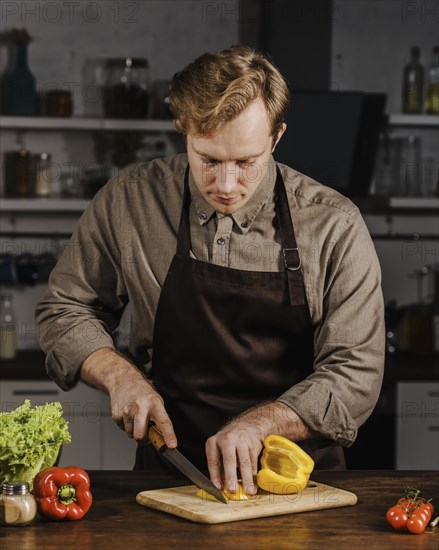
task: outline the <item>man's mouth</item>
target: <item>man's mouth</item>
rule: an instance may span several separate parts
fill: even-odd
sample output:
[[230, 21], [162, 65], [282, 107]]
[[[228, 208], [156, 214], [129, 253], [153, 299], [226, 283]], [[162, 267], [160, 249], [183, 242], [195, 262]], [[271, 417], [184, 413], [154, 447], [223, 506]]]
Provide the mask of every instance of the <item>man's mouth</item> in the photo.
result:
[[230, 205], [238, 201], [239, 197], [238, 196], [228, 197], [224, 197], [216, 195], [214, 197], [216, 202], [226, 205]]

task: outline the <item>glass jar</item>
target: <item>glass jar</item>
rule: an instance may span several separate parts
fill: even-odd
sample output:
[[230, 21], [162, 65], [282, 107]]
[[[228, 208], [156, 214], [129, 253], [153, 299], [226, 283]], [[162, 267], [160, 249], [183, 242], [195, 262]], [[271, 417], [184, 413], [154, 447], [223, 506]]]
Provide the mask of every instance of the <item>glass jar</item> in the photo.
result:
[[37, 511], [37, 507], [35, 499], [33, 495], [29, 493], [29, 487], [28, 483], [19, 481], [2, 483], [2, 492], [0, 496], [0, 524], [14, 526], [25, 526], [32, 522], [36, 515]]
[[71, 92], [67, 90], [53, 90], [46, 93], [46, 102], [47, 116], [52, 117], [70, 117], [73, 112], [73, 102]]
[[126, 58], [117, 58], [107, 60], [104, 67], [104, 87], [103, 91], [104, 107], [104, 116], [111, 118], [146, 118], [148, 113], [150, 92], [149, 87], [149, 65], [147, 59], [141, 59], [128, 57]]
[[35, 175], [32, 168], [32, 156], [29, 150], [23, 148], [18, 151], [9, 151], [4, 153], [4, 171], [5, 193], [5, 198], [28, 198], [34, 196], [35, 186]]
[[16, 320], [13, 305], [13, 299], [11, 294], [0, 296], [0, 360], [10, 360], [16, 358]]
[[51, 155], [48, 153], [42, 153], [36, 156], [36, 176], [35, 193], [38, 198], [45, 198], [50, 196], [51, 192], [51, 184], [49, 176], [49, 171]]

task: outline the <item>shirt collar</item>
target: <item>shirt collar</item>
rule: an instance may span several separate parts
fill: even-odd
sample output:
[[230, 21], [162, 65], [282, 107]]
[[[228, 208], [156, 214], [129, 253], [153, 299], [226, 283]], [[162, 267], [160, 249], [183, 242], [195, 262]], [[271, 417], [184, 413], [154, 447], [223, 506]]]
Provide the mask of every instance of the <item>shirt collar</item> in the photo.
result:
[[[270, 155], [269, 164], [266, 173], [251, 198], [240, 208], [235, 212], [230, 215], [243, 234], [246, 234], [249, 230], [259, 212], [272, 196], [276, 180], [276, 164], [273, 157]], [[205, 225], [211, 220], [215, 213], [215, 209], [208, 203], [196, 185], [191, 172], [189, 170], [189, 178], [188, 182], [190, 194], [196, 210], [197, 215], [200, 225]], [[223, 216], [218, 213], [218, 217]]]

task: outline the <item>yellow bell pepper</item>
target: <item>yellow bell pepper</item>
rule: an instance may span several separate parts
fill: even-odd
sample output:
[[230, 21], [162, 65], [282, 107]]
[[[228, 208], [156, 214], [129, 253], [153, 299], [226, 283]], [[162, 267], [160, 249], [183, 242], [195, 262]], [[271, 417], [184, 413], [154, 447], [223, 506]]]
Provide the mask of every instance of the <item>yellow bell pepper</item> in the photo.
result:
[[[225, 485], [221, 492], [227, 500], [238, 501], [249, 500], [252, 496], [246, 494], [242, 485], [238, 481], [236, 494], [229, 491]], [[208, 500], [217, 501], [217, 499], [203, 490], [204, 489], [199, 489], [196, 495], [204, 500]]]
[[307, 453], [296, 444], [288, 439], [278, 435], [269, 435], [264, 442], [264, 448], [261, 460], [261, 468], [257, 475], [257, 483], [260, 488], [271, 493], [282, 494], [288, 494], [297, 493], [304, 489], [308, 481], [310, 475], [314, 468], [314, 461]]

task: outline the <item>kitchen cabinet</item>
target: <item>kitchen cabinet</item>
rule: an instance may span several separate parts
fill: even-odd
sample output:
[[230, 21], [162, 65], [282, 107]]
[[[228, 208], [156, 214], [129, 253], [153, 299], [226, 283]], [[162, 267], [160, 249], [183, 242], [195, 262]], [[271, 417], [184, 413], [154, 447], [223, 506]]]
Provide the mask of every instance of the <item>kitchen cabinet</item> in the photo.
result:
[[416, 469], [420, 470], [439, 469], [439, 382], [412, 382], [402, 381], [397, 383], [396, 455], [396, 469], [401, 470]]
[[1, 411], [6, 412], [14, 409], [20, 405], [28, 398], [33, 406], [53, 401], [58, 401], [62, 404], [65, 418], [69, 423], [69, 428], [72, 438], [72, 442], [63, 446], [59, 466], [78, 465], [86, 469], [109, 469], [113, 470], [130, 469], [134, 466], [136, 442], [131, 439], [120, 429], [116, 425], [111, 417], [108, 398], [102, 393], [84, 384], [80, 383], [67, 393], [62, 390], [52, 381], [38, 380], [27, 381], [19, 380], [8, 380], [0, 382], [0, 395]]

